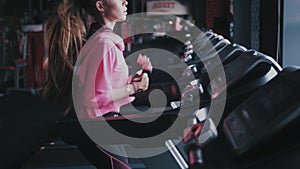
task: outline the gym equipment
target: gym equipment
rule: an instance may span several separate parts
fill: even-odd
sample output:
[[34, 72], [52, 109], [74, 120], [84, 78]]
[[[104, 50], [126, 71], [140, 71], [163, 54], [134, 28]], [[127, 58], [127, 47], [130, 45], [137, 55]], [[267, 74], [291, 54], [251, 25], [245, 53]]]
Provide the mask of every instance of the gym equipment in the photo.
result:
[[259, 147], [259, 145], [263, 142], [267, 142], [266, 144], [271, 144], [276, 148], [283, 144], [278, 142], [288, 138], [288, 136], [274, 139], [274, 135], [280, 134], [283, 131], [288, 131], [293, 136], [299, 136], [296, 125], [299, 127], [300, 113], [300, 80], [300, 68], [287, 67], [274, 78], [255, 92], [225, 118], [223, 125], [223, 128], [225, 135], [235, 152], [239, 154], [243, 154], [258, 147], [260, 150], [255, 151], [261, 151], [267, 147], [266, 145]]

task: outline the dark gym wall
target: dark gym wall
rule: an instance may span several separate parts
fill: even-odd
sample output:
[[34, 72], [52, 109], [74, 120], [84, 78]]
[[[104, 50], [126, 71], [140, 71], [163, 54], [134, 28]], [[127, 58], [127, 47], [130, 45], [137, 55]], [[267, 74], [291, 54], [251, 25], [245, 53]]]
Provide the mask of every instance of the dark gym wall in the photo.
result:
[[234, 23], [234, 33], [233, 42], [244, 46], [248, 48], [252, 47], [251, 46], [251, 41], [250, 43], [251, 36], [250, 38], [251, 32], [251, 22], [250, 24], [251, 19], [250, 8], [251, 0], [235, 0], [234, 3], [234, 19], [233, 17]]
[[[277, 51], [277, 41], [278, 35], [277, 37], [278, 23], [278, 1], [276, 0], [268, 1], [264, 0], [260, 0], [259, 27], [259, 48], [258, 50], [270, 56], [280, 63], [280, 58], [276, 59]], [[244, 0], [240, 1], [238, 0], [234, 0], [234, 36], [233, 41], [238, 44], [240, 44], [248, 48], [252, 48], [251, 43], [251, 20], [252, 22], [251, 15], [251, 0]]]
[[278, 0], [274, 0], [270, 1], [261, 0], [261, 11], [260, 16], [261, 14], [260, 31], [260, 51], [269, 55], [276, 59], [277, 45], [277, 41], [278, 35], [277, 37], [278, 23]]

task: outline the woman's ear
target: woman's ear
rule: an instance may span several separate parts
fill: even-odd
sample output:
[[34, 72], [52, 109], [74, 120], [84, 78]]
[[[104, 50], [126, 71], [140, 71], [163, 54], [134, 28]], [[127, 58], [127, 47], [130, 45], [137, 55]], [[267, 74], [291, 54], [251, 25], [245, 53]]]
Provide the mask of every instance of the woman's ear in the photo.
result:
[[97, 0], [95, 5], [98, 11], [102, 13], [104, 13], [104, 4], [103, 0], [99, 0], [98, 2]]

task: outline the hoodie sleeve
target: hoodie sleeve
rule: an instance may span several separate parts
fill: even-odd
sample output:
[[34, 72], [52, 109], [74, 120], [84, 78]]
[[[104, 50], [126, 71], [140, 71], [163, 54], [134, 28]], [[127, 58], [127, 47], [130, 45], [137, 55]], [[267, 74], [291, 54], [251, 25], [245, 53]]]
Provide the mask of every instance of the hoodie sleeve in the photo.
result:
[[107, 107], [114, 106], [113, 101], [112, 93], [113, 79], [114, 68], [115, 68], [117, 63], [116, 52], [112, 44], [110, 43], [103, 43], [103, 45], [100, 45], [101, 47], [98, 54], [103, 56], [98, 68], [95, 81], [95, 95], [97, 98], [97, 103], [100, 109], [102, 107]]

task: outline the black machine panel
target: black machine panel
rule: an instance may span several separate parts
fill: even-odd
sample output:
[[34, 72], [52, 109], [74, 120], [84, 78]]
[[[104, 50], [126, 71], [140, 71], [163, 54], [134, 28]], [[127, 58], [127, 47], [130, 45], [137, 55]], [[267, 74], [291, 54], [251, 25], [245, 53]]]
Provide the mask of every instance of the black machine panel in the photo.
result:
[[[286, 68], [273, 79], [254, 93], [239, 106], [226, 117], [223, 124], [223, 130], [227, 139], [237, 153], [238, 154], [242, 154], [264, 142], [265, 142], [281, 131], [285, 128], [300, 122], [300, 82], [300, 68]], [[273, 143], [277, 141], [275, 138], [269, 141]], [[294, 132], [289, 129], [290, 134]], [[290, 137], [285, 139], [291, 139]]]

